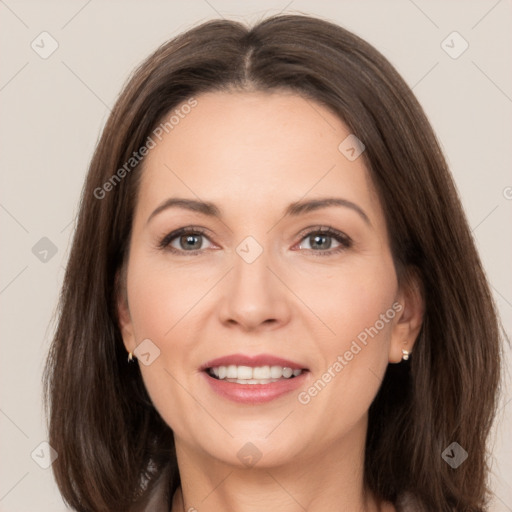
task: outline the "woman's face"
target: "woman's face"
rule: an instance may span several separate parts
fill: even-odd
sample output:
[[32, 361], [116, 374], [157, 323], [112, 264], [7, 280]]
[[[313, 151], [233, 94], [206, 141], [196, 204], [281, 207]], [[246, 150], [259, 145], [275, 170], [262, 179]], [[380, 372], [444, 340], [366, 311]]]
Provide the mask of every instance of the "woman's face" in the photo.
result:
[[[218, 92], [196, 96], [193, 108], [186, 108], [153, 140], [156, 144], [146, 156], [133, 225], [126, 279], [128, 307], [118, 301], [125, 348], [137, 355], [144, 382], [155, 407], [175, 433], [176, 442], [200, 454], [229, 464], [246, 465], [251, 461], [270, 466], [314, 456], [336, 443], [364, 437], [368, 411], [389, 362], [399, 362], [404, 343], [411, 339], [404, 296], [398, 286], [384, 216], [359, 150], [343, 123], [325, 107], [292, 93]], [[294, 370], [304, 370], [294, 378], [285, 378]], [[168, 235], [185, 227], [185, 234]], [[338, 201], [321, 205], [326, 198]], [[179, 198], [183, 203], [167, 203]]]

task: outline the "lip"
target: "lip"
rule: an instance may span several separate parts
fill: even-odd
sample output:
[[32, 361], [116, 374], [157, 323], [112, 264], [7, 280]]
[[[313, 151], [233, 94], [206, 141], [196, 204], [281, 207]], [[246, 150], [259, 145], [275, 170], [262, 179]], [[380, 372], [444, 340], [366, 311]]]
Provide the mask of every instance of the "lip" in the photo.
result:
[[309, 369], [300, 363], [289, 360], [268, 354], [261, 354], [252, 356], [241, 354], [230, 354], [232, 355], [223, 356], [209, 361], [200, 367], [201, 372], [213, 367], [234, 365], [239, 366], [248, 366], [252, 367], [267, 366], [277, 366], [288, 367], [292, 369], [298, 369], [307, 370]]
[[260, 404], [269, 402], [291, 392], [304, 385], [310, 373], [309, 371], [303, 371], [299, 376], [292, 378], [280, 380], [272, 383], [264, 384], [243, 384], [233, 383], [217, 379], [209, 375], [207, 371], [200, 372], [211, 387], [217, 394], [234, 402], [248, 404]]

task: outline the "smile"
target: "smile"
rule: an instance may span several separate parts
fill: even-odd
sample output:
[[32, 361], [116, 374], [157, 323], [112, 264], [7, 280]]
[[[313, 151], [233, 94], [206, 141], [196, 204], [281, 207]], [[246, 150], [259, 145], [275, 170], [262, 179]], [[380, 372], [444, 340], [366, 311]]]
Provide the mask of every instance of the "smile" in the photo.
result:
[[289, 367], [275, 366], [259, 366], [255, 367], [245, 366], [229, 365], [227, 366], [218, 366], [207, 369], [208, 374], [215, 379], [222, 380], [233, 383], [253, 385], [258, 384], [269, 384], [284, 379], [292, 379], [302, 374], [303, 369], [293, 369]]

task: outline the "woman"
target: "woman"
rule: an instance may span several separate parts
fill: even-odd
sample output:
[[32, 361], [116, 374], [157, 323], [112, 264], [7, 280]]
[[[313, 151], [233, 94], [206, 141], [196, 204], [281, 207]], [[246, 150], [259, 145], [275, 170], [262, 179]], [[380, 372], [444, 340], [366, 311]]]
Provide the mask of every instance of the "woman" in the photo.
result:
[[61, 295], [60, 320], [46, 368], [50, 443], [59, 454], [52, 468], [65, 501], [76, 510], [391, 511], [484, 511], [488, 500], [486, 442], [495, 409], [499, 374], [499, 330], [489, 288], [450, 174], [428, 121], [409, 88], [385, 58], [366, 42], [334, 24], [308, 16], [283, 15], [265, 19], [250, 29], [231, 21], [212, 21], [188, 31], [159, 48], [134, 74], [116, 103], [95, 152], [85, 184], [77, 227]]

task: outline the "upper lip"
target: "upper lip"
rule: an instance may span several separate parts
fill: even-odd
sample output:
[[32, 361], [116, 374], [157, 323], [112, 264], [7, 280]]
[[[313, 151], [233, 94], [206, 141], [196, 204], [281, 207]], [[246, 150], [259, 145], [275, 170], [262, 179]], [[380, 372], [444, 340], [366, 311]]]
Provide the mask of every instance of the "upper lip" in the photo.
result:
[[307, 369], [303, 364], [268, 354], [260, 354], [251, 356], [242, 354], [231, 354], [214, 359], [207, 362], [201, 366], [200, 370], [203, 371], [213, 367], [226, 366], [232, 365], [241, 366], [259, 367], [264, 366], [275, 366], [288, 367], [292, 369]]

